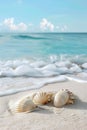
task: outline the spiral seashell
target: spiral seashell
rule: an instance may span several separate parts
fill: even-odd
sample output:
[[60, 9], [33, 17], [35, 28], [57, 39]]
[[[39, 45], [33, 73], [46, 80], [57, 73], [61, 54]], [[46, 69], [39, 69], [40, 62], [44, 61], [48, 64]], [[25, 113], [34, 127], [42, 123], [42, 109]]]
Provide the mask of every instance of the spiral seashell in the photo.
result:
[[16, 113], [27, 112], [25, 113], [33, 111], [37, 106], [34, 104], [30, 97], [26, 97], [24, 98], [23, 98], [14, 103], [13, 102], [9, 102], [9, 109], [11, 113]]
[[52, 99], [53, 93], [49, 92], [37, 92], [35, 96], [33, 98], [33, 102], [37, 105], [42, 105], [47, 104], [47, 103], [52, 101]]
[[74, 103], [74, 99], [75, 99], [73, 94], [71, 93], [73, 92], [71, 92], [66, 89], [61, 89], [60, 91], [55, 94], [53, 101], [54, 106], [57, 107], [61, 107], [66, 104], [73, 104]]

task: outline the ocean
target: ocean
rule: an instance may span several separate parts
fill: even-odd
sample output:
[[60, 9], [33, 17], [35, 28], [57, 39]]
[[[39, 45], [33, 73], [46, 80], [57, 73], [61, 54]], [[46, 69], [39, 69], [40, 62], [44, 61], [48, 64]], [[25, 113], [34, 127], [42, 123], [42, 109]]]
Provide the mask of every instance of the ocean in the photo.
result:
[[[74, 81], [87, 83], [87, 33], [1, 33], [0, 36], [0, 96], [6, 95], [22, 91], [24, 91], [32, 89], [37, 89], [43, 86], [47, 83], [56, 82], [60, 82], [68, 80], [74, 80]], [[30, 86], [28, 85], [31, 84]]]
[[52, 55], [58, 55], [56, 56], [63, 55], [87, 55], [87, 33], [35, 33], [37, 34], [19, 33], [14, 34], [8, 33], [9, 34], [5, 33], [7, 34], [0, 34], [0, 60], [7, 60], [25, 58], [36, 58], [41, 59], [39, 58], [47, 57], [47, 58]]

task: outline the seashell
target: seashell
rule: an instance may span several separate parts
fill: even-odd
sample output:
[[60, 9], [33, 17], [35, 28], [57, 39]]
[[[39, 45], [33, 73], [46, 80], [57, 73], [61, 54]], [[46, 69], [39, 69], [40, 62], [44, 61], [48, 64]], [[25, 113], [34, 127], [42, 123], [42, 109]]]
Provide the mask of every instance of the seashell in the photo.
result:
[[51, 92], [37, 92], [35, 96], [33, 98], [33, 102], [37, 105], [42, 105], [47, 104], [47, 103], [52, 101], [53, 93]]
[[66, 104], [73, 104], [75, 99], [74, 95], [73, 94], [73, 93], [66, 89], [61, 89], [60, 91], [55, 94], [53, 101], [54, 106], [57, 107], [61, 107]]
[[21, 99], [14, 103], [13, 102], [9, 102], [9, 111], [12, 113], [16, 113], [27, 112], [25, 113], [33, 111], [37, 106], [34, 104], [30, 97], [27, 96], [27, 97]]

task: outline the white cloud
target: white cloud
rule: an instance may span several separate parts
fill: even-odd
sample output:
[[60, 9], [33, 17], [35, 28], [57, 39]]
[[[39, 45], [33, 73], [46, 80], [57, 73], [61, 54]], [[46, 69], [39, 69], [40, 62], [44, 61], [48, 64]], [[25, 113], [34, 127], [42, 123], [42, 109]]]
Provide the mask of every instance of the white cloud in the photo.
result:
[[54, 29], [54, 25], [45, 18], [44, 17], [40, 23], [40, 28], [43, 30], [48, 30], [53, 31]]
[[3, 23], [6, 25], [10, 25], [9, 26], [14, 23], [14, 18], [7, 18], [9, 19], [5, 19]]
[[27, 25], [24, 23], [22, 22], [17, 25], [18, 29], [18, 30], [25, 31], [27, 30]]
[[59, 24], [61, 25], [57, 25], [53, 26], [55, 25], [49, 21], [45, 18], [42, 19], [40, 23], [40, 26], [35, 25], [30, 22], [31, 23], [26, 24], [22, 22], [16, 23], [15, 24], [15, 20], [13, 16], [12, 18], [8, 18], [4, 19], [5, 20], [1, 23], [0, 24], [0, 29], [4, 30], [7, 31], [5, 30], [10, 31], [8, 30], [13, 31], [17, 31], [22, 32], [27, 31], [31, 32], [29, 31], [33, 32], [31, 31], [36, 32], [37, 30], [42, 31], [40, 30], [44, 31], [48, 31], [63, 32], [67, 32], [68, 30], [68, 26], [67, 25], [63, 25]]
[[8, 30], [9, 29], [12, 31], [26, 31], [27, 29], [27, 25], [26, 24], [22, 22], [18, 24], [15, 24], [14, 22], [14, 18], [8, 18], [4, 20], [3, 23], [7, 28], [8, 26]]

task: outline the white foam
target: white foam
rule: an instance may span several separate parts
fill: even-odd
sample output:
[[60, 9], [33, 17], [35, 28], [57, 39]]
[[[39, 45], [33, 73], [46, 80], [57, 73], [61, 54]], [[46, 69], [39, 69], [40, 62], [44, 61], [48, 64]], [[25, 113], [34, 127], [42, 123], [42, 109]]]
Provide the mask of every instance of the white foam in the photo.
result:
[[44, 76], [45, 77], [56, 76], [60, 75], [60, 73], [55, 71], [43, 70], [42, 72]]
[[75, 81], [81, 83], [87, 83], [87, 80], [84, 80], [80, 78], [74, 77], [66, 76], [67, 79], [73, 81]]
[[[43, 80], [39, 79], [37, 81], [35, 80], [36, 81], [32, 80], [33, 83], [34, 81], [34, 85], [26, 86], [20, 88], [20, 86], [17, 88], [12, 88], [12, 87], [9, 89], [4, 90], [3, 88], [3, 91], [0, 91], [0, 96], [4, 96], [17, 93], [20, 92], [26, 91], [29, 90], [38, 89], [44, 86], [45, 85], [55, 83], [64, 82], [68, 80], [77, 81], [75, 82], [83, 83], [87, 83], [87, 80], [83, 80], [74, 76], [74, 77], [62, 75], [60, 76], [58, 76], [44, 79]], [[18, 85], [18, 82], [17, 83]], [[26, 85], [26, 82], [25, 83]]]
[[87, 80], [87, 72], [82, 72], [78, 74], [79, 77], [83, 79]]
[[50, 58], [51, 63], [55, 63], [58, 59], [57, 60], [57, 55], [51, 55]]
[[44, 67], [40, 69], [43, 71], [44, 70], [52, 71], [55, 71], [56, 73], [57, 69], [57, 68], [55, 64], [49, 64]]
[[65, 67], [70, 68], [72, 64], [70, 61], [60, 61], [55, 63], [57, 67]]
[[25, 60], [27, 59], [23, 60], [9, 60], [5, 62], [3, 62], [3, 66], [6, 67], [10, 67], [15, 69], [17, 67], [21, 65], [25, 65], [30, 64], [29, 60]]
[[50, 63], [50, 61], [48, 62], [42, 60], [36, 61], [30, 61], [25, 59], [21, 60], [12, 60], [4, 61], [0, 61], [0, 77], [5, 77], [3, 76], [10, 77], [15, 77], [18, 76], [16, 77], [20, 76], [19, 77], [23, 76], [36, 77], [44, 77], [57, 76], [63, 74], [71, 74], [71, 75], [75, 73], [87, 72], [87, 63], [85, 63], [81, 65], [79, 65], [75, 63], [73, 63], [67, 59], [65, 61], [65, 59], [61, 61], [57, 61], [57, 57], [55, 56], [50, 58], [52, 59], [52, 58], [56, 60], [52, 61], [54, 63]]
[[44, 67], [40, 69], [43, 73], [45, 72], [57, 74], [57, 75], [62, 74], [69, 73], [69, 72], [68, 68], [64, 67], [58, 67], [54, 64], [49, 64]]
[[35, 85], [23, 87], [23, 88], [12, 89], [8, 90], [0, 91], [0, 96], [4, 96], [17, 93], [20, 92], [26, 91], [29, 90], [38, 89], [42, 87], [47, 84], [58, 82], [61, 82], [66, 81], [66, 77], [64, 76], [57, 76], [59, 77], [50, 78], [49, 80], [49, 78], [41, 81], [37, 83], [37, 81]]
[[82, 67], [85, 69], [87, 69], [87, 63], [83, 63], [85, 64], [82, 64]]
[[30, 65], [35, 68], [45, 67], [44, 66], [48, 64], [44, 61], [37, 61], [30, 64]]
[[0, 75], [1, 77], [5, 76], [10, 77], [14, 76], [14, 72], [12, 68], [6, 67], [4, 69], [3, 67], [0, 71]]
[[72, 73], [77, 73], [82, 72], [82, 69], [76, 64], [72, 64], [72, 68], [71, 66], [70, 70]]
[[42, 76], [42, 73], [38, 70], [35, 69], [28, 65], [22, 65], [18, 67], [17, 67], [14, 72], [15, 76], [25, 76], [38, 77]]

